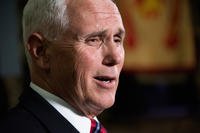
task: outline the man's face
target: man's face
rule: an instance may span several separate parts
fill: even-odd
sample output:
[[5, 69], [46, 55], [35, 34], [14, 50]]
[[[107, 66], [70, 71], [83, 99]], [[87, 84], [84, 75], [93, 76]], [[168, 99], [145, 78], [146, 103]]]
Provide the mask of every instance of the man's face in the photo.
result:
[[68, 34], [63, 42], [67, 42], [58, 45], [52, 51], [52, 59], [51, 71], [55, 81], [59, 88], [57, 93], [68, 102], [77, 109], [86, 115], [91, 116], [96, 115], [105, 109], [113, 105], [115, 99], [115, 95], [117, 88], [119, 80], [119, 76], [124, 62], [124, 49], [123, 45], [124, 33], [124, 29], [121, 18], [116, 6], [112, 2], [108, 0], [95, 0], [80, 1], [76, 2], [70, 4], [72, 8], [69, 11], [70, 21], [70, 25], [69, 29]]

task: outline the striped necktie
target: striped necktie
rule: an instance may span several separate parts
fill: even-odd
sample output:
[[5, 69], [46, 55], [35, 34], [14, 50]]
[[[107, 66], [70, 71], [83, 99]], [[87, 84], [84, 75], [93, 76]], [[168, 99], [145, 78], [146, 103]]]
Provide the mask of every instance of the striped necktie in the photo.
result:
[[90, 119], [91, 121], [91, 126], [90, 133], [107, 133], [106, 129], [98, 122], [96, 120], [92, 119]]

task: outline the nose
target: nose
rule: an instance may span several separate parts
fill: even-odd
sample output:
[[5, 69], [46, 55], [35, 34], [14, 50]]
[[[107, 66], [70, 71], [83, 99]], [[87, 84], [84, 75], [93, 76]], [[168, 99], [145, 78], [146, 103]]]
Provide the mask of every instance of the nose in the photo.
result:
[[113, 66], [117, 65], [121, 63], [123, 63], [124, 57], [124, 50], [123, 46], [118, 46], [114, 43], [110, 44], [112, 45], [104, 45], [104, 54], [103, 63], [102, 61], [103, 65], [109, 66]]

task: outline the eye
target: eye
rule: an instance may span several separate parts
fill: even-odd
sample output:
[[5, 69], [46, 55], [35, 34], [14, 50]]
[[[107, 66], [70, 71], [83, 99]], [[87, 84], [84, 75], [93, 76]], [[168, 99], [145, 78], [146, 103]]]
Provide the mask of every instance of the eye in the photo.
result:
[[91, 46], [98, 46], [102, 44], [103, 42], [102, 38], [98, 36], [94, 36], [96, 37], [90, 37], [85, 40], [86, 44], [90, 45]]
[[119, 45], [121, 45], [123, 43], [123, 39], [121, 37], [115, 36], [114, 38], [114, 42], [118, 44]]

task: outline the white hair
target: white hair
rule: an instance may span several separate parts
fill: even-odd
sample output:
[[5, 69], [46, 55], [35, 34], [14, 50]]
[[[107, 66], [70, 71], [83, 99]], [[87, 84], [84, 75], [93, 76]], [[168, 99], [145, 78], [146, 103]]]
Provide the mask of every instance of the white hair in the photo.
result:
[[[23, 37], [24, 45], [26, 45], [29, 38], [32, 33], [36, 32], [40, 33], [46, 38], [50, 40], [54, 40], [58, 38], [60, 36], [67, 30], [69, 21], [68, 18], [67, 11], [67, 7], [66, 0], [28, 0], [23, 12], [23, 18], [22, 22], [23, 28]], [[26, 55], [29, 56], [29, 55], [25, 46]], [[30, 58], [28, 57], [27, 57], [29, 62]]]
[[23, 37], [24, 43], [27, 43], [29, 37], [32, 33], [37, 32], [41, 33], [41, 34], [50, 39], [55, 39], [63, 33], [68, 27], [68, 22], [69, 24], [67, 13], [66, 7], [67, 8], [66, 0], [29, 0], [26, 5], [23, 12]]

